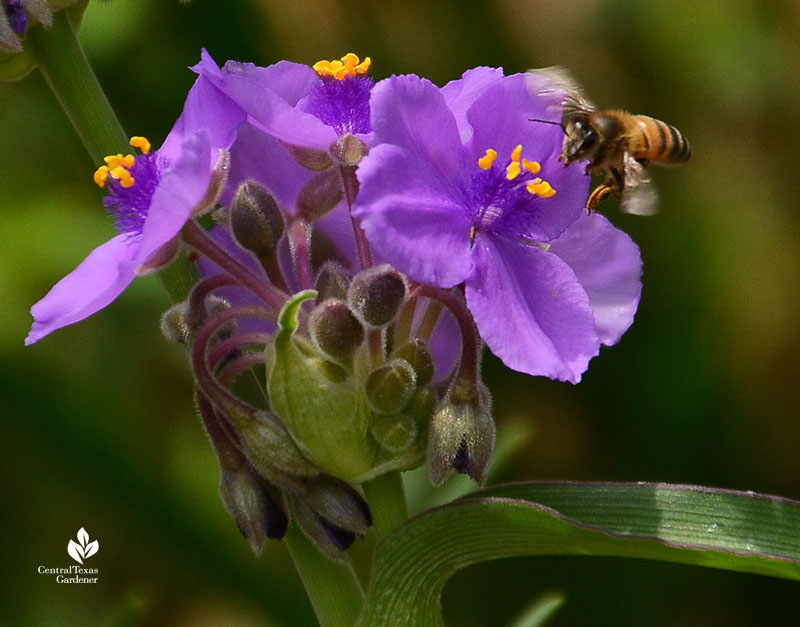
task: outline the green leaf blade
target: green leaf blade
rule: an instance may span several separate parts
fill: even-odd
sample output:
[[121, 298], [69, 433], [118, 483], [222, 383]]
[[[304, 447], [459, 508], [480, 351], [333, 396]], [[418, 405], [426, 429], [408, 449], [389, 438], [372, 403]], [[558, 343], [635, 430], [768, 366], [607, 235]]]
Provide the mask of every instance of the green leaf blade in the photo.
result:
[[477, 492], [451, 504], [420, 514], [391, 534], [379, 545], [368, 599], [360, 619], [360, 625], [441, 625], [440, 595], [445, 584], [454, 573], [471, 564], [492, 559], [526, 555], [594, 555], [655, 559], [800, 580], [800, 503], [776, 497], [698, 487], [661, 484], [589, 484], [544, 482], [500, 486]]

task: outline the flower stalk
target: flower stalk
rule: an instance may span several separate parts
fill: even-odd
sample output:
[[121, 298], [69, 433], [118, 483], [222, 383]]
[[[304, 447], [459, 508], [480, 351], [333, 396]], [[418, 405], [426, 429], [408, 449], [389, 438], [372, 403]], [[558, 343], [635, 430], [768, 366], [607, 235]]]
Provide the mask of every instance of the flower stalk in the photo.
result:
[[128, 139], [86, 58], [66, 11], [55, 11], [52, 26], [48, 29], [38, 26], [30, 29], [27, 36], [42, 74], [80, 137], [93, 162], [101, 163], [106, 154], [129, 151]]

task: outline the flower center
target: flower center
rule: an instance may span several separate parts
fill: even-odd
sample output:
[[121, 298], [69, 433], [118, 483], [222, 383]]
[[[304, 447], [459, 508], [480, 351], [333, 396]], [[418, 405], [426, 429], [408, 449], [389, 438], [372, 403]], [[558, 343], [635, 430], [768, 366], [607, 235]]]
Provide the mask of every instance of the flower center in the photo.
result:
[[369, 98], [373, 82], [367, 73], [372, 60], [368, 56], [362, 63], [354, 53], [349, 53], [339, 60], [330, 61], [324, 60], [316, 63], [312, 66], [322, 79], [308, 95], [305, 108], [324, 123], [334, 128], [339, 136], [349, 133], [356, 134], [363, 134], [371, 132]]
[[477, 231], [486, 231], [517, 238], [526, 236], [531, 218], [539, 210], [540, 204], [533, 201], [537, 198], [549, 198], [555, 195], [556, 191], [549, 182], [537, 176], [542, 169], [539, 162], [522, 158], [523, 147], [520, 143], [512, 152], [510, 159], [504, 169], [496, 163], [498, 155], [496, 150], [489, 148], [478, 161], [478, 168], [472, 176], [468, 193], [475, 208], [470, 235], [473, 240]]
[[140, 235], [150, 206], [150, 202], [159, 182], [161, 168], [156, 156], [150, 154], [151, 143], [144, 137], [136, 136], [131, 138], [130, 144], [141, 151], [141, 155], [126, 154], [110, 155], [104, 158], [105, 164], [97, 169], [94, 174], [94, 181], [99, 187], [108, 189], [108, 193], [103, 201], [106, 208], [116, 218], [115, 225], [119, 232], [134, 237]]

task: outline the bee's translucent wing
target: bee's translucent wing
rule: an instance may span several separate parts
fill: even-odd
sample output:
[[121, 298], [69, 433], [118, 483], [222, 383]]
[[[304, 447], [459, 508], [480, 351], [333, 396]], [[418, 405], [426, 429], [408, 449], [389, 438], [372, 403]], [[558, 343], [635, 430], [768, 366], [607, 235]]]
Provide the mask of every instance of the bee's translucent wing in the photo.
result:
[[530, 74], [545, 79], [535, 88], [536, 96], [553, 101], [553, 105], [548, 106], [548, 112], [552, 107], [553, 112], [562, 111], [562, 122], [566, 122], [575, 113], [596, 111], [596, 107], [586, 98], [580, 85], [566, 69], [557, 66], [541, 68], [528, 70]]
[[658, 196], [651, 179], [644, 165], [635, 159], [631, 154], [626, 152], [624, 156], [623, 168], [624, 172], [624, 187], [620, 207], [623, 212], [643, 216], [653, 215], [658, 212]]

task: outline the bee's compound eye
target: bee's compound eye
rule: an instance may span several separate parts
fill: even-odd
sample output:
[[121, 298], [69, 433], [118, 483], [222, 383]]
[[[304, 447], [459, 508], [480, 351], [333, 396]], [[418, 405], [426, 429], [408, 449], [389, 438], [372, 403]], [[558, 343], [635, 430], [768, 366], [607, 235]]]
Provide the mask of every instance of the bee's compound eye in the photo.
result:
[[584, 153], [588, 151], [593, 147], [596, 142], [597, 138], [597, 134], [591, 127], [587, 127], [584, 132], [582, 140], [578, 148], [578, 153]]

